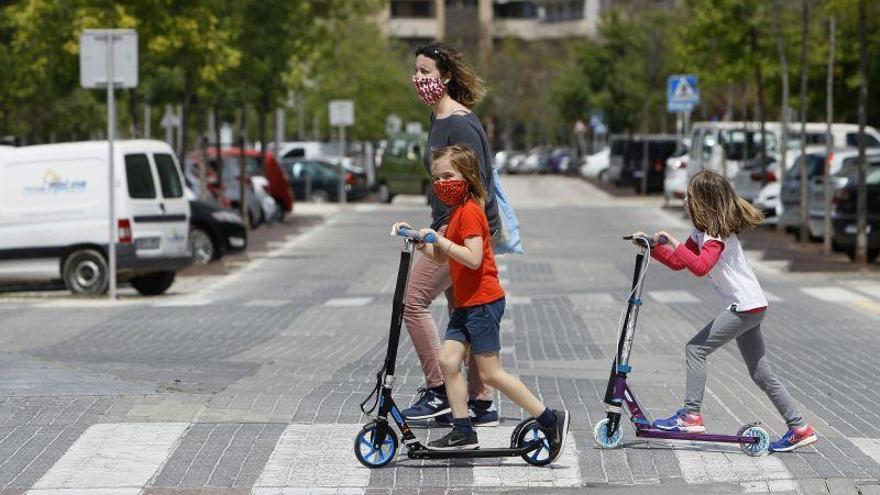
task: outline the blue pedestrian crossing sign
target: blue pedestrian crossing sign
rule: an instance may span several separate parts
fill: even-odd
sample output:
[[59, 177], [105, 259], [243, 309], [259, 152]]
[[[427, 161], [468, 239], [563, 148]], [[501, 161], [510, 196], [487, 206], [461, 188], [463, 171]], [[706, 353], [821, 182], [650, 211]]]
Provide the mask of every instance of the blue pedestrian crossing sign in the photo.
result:
[[700, 96], [697, 81], [697, 76], [690, 74], [669, 75], [667, 89], [667, 108], [669, 112], [683, 112], [692, 110], [695, 105], [699, 104], [700, 100]]

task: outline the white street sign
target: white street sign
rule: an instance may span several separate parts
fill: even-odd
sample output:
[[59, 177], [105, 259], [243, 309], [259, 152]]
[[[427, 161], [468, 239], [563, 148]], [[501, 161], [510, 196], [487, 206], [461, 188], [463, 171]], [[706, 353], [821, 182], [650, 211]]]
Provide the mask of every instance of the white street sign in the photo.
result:
[[333, 100], [329, 102], [330, 126], [352, 126], [354, 123], [354, 102], [351, 100]]
[[80, 38], [80, 68], [81, 84], [85, 89], [106, 88], [108, 79], [108, 35], [113, 37], [113, 58], [112, 63], [114, 86], [121, 88], [135, 88], [138, 83], [138, 57], [137, 34], [134, 30], [126, 29], [100, 29], [98, 30], [84, 30]]

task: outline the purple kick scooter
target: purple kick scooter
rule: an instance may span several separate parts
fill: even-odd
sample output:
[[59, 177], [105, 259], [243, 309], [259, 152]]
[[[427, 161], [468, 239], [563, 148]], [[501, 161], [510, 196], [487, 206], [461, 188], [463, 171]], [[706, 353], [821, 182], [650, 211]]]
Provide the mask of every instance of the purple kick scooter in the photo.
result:
[[[753, 458], [768, 454], [770, 439], [767, 431], [757, 423], [746, 424], [740, 428], [736, 435], [728, 435], [667, 431], [654, 428], [639, 405], [632, 390], [627, 383], [627, 377], [631, 370], [629, 363], [639, 309], [642, 304], [641, 296], [647, 266], [654, 243], [649, 236], [627, 236], [622, 239], [639, 242], [639, 251], [636, 257], [634, 277], [619, 338], [616, 356], [612, 366], [604, 400], [607, 416], [596, 424], [593, 430], [594, 439], [598, 447], [605, 449], [616, 448], [622, 446], [622, 432], [620, 428], [620, 421], [625, 406], [638, 438], [645, 438], [738, 444], [742, 451]], [[661, 237], [660, 244], [665, 243], [666, 239]]]

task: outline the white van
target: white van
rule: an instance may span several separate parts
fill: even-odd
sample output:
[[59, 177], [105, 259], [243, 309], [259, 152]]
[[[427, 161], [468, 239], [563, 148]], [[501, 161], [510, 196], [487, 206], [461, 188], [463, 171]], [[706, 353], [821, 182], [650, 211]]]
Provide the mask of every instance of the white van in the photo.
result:
[[[725, 171], [727, 177], [733, 179], [746, 162], [758, 156], [761, 143], [760, 122], [695, 122], [691, 128], [691, 145], [687, 167], [689, 179], [702, 170], [712, 170], [720, 173]], [[833, 147], [857, 146], [858, 125], [837, 123], [832, 125]], [[782, 129], [781, 122], [765, 122], [765, 132], [766, 152], [768, 157], [777, 158], [779, 153]], [[806, 145], [825, 145], [826, 139], [827, 123], [809, 122], [806, 126]], [[789, 150], [799, 146], [800, 134], [800, 123], [789, 123]], [[869, 147], [880, 145], [880, 135], [874, 127], [867, 126], [866, 133]]]
[[[108, 288], [109, 176], [108, 144], [105, 140], [20, 147], [0, 153], [0, 283], [62, 280], [71, 292], [81, 294], [101, 294]], [[118, 280], [129, 282], [140, 294], [153, 295], [164, 293], [172, 284], [177, 270], [191, 264], [191, 256], [187, 241], [190, 211], [177, 161], [171, 148], [159, 140], [116, 141], [114, 148], [115, 180], [115, 211], [119, 229], [116, 244]]]

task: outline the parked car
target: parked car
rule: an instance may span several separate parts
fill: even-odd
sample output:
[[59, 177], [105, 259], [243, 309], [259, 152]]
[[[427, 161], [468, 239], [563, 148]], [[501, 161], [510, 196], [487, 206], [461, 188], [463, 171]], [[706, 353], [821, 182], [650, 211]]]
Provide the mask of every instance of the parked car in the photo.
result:
[[[206, 173], [208, 196], [211, 200], [225, 207], [233, 207], [240, 212], [240, 200], [241, 192], [239, 186], [228, 183], [226, 187], [221, 186], [217, 172], [213, 167], [217, 165], [217, 161], [210, 161]], [[254, 176], [247, 182], [248, 192], [247, 196], [249, 227], [256, 228], [268, 221], [274, 211], [278, 210], [277, 204], [270, 207], [264, 197], [269, 194], [264, 190], [259, 194], [254, 185]], [[184, 175], [186, 186], [193, 191], [196, 198], [201, 197], [200, 169], [202, 165], [200, 161], [191, 156], [187, 160], [184, 170]], [[238, 172], [229, 171], [234, 177], [238, 177]]]
[[189, 242], [194, 262], [198, 264], [206, 264], [221, 257], [225, 253], [243, 250], [247, 247], [248, 236], [246, 227], [240, 215], [234, 210], [226, 209], [210, 203], [194, 200], [189, 201], [191, 213], [189, 235]]
[[[107, 141], [93, 141], [20, 147], [0, 153], [0, 282], [27, 282], [61, 280], [72, 293], [92, 295], [104, 293], [109, 285], [107, 241], [110, 226], [108, 189], [109, 162]], [[192, 263], [187, 241], [190, 210], [184, 192], [183, 180], [173, 150], [164, 142], [147, 140], [123, 141], [114, 144], [114, 171], [117, 183], [114, 204], [118, 237], [115, 241], [118, 281], [127, 281], [142, 295], [157, 295], [163, 293], [174, 283], [176, 271]]]
[[547, 146], [538, 146], [531, 149], [526, 156], [519, 168], [517, 173], [524, 173], [528, 174], [535, 173], [545, 173], [548, 171], [551, 154], [551, 148]]
[[610, 147], [606, 147], [601, 150], [585, 157], [580, 168], [580, 173], [582, 177], [591, 178], [596, 178], [602, 181], [607, 180], [607, 170], [609, 166], [610, 154]]
[[523, 153], [518, 151], [512, 151], [500, 150], [495, 153], [494, 160], [494, 166], [498, 171], [500, 173], [515, 173], [513, 164], [516, 159], [523, 156]]
[[[809, 235], [815, 238], [822, 238], [824, 234], [823, 226], [824, 210], [824, 180], [823, 176], [826, 160], [825, 151], [810, 153], [806, 154], [808, 184], [807, 199], [808, 223]], [[801, 203], [800, 168], [801, 158], [799, 157], [786, 172], [781, 188], [782, 215], [779, 220], [789, 229], [794, 230], [799, 229], [801, 224]], [[832, 178], [832, 189], [834, 194], [849, 183], [853, 176], [842, 169], [852, 170], [858, 159], [858, 150], [853, 148], [836, 149], [832, 154], [829, 174]], [[880, 149], [872, 148], [867, 153], [870, 163], [880, 158]]]
[[[744, 164], [740, 170], [732, 180], [732, 184], [738, 195], [751, 202], [755, 201], [761, 189], [765, 184], [778, 181], [780, 177], [780, 167], [779, 162], [781, 153], [773, 151], [763, 158], [757, 156]], [[786, 164], [788, 168], [792, 167], [801, 153], [800, 146], [792, 144], [787, 151]], [[806, 147], [806, 152], [824, 154], [826, 150], [826, 146], [811, 145]]]
[[683, 199], [686, 193], [688, 184], [687, 170], [688, 154], [688, 148], [686, 143], [682, 143], [674, 153], [666, 161], [663, 187], [665, 200], [667, 204], [679, 204], [672, 199]]
[[780, 200], [780, 182], [776, 181], [768, 183], [762, 187], [754, 201], [754, 205], [760, 209], [764, 216], [764, 223], [769, 225], [776, 224], [782, 213], [782, 204]]
[[[339, 201], [339, 166], [322, 160], [288, 159], [282, 162], [291, 180], [291, 184], [297, 197], [314, 202]], [[346, 172], [345, 181], [346, 200], [353, 201], [364, 198], [369, 192], [366, 175], [362, 172]]]
[[[855, 164], [845, 164], [839, 175], [846, 178], [846, 185], [836, 191], [834, 198], [834, 204], [832, 221], [833, 225], [833, 245], [836, 250], [845, 252], [851, 259], [855, 259], [855, 252], [857, 229], [857, 219], [856, 215], [857, 201], [857, 169]], [[869, 160], [866, 178], [867, 198], [867, 257], [869, 262], [875, 261], [880, 253], [880, 156], [876, 155]]]
[[[734, 179], [740, 169], [749, 161], [758, 156], [762, 141], [765, 143], [765, 152], [767, 156], [777, 155], [781, 140], [782, 126], [780, 122], [769, 121], [764, 124], [764, 137], [760, 132], [760, 122], [751, 122], [697, 122], [692, 125], [691, 136], [692, 145], [688, 167], [688, 178], [705, 169], [721, 172], [725, 170], [728, 178]], [[832, 145], [839, 148], [857, 145], [858, 125], [835, 123], [832, 127]], [[807, 122], [805, 140], [807, 145], [826, 145], [827, 135], [827, 123]], [[796, 124], [789, 124], [789, 150], [798, 148], [800, 137], [800, 126]], [[867, 126], [866, 133], [869, 147], [880, 146], [880, 135], [874, 127]]]
[[572, 164], [575, 158], [574, 149], [562, 147], [563, 148], [557, 148], [552, 150], [548, 159], [546, 172], [553, 173], [567, 174], [573, 170], [574, 168]]
[[[258, 211], [252, 212], [249, 203], [249, 213], [252, 226], [262, 220], [272, 219], [272, 214], [264, 210], [263, 202], [258, 199], [266, 193], [276, 202], [280, 216], [293, 211], [294, 196], [289, 185], [289, 180], [272, 152], [266, 151], [266, 164], [262, 163], [264, 153], [253, 149], [245, 149], [244, 154], [247, 177], [264, 177], [268, 183], [268, 187], [262, 187], [258, 190], [252, 189], [257, 200]], [[215, 146], [207, 149], [208, 166], [215, 171], [214, 179], [208, 184], [215, 198], [227, 202], [222, 206], [231, 206], [237, 209], [240, 201], [240, 164], [241, 152], [238, 147], [226, 147], [221, 149], [219, 162]], [[190, 182], [197, 184], [202, 158], [201, 152], [193, 152], [188, 156], [186, 175]], [[222, 186], [216, 179], [217, 171], [222, 179]], [[252, 182], [247, 186], [253, 186]]]
[[[618, 187], [632, 187], [637, 191], [641, 191], [642, 185], [642, 177], [647, 164], [647, 192], [658, 192], [663, 190], [666, 161], [677, 149], [677, 140], [675, 136], [655, 134], [612, 137], [610, 160], [608, 175], [611, 181]], [[648, 150], [647, 163], [643, 159], [646, 143]]]
[[527, 154], [523, 152], [513, 152], [506, 161], [503, 168], [504, 172], [511, 174], [515, 174], [522, 173], [522, 169], [527, 158]]
[[431, 181], [430, 176], [424, 165], [423, 159], [427, 144], [427, 133], [409, 134], [404, 133], [390, 137], [385, 149], [380, 167], [376, 170], [376, 183], [375, 187], [380, 202], [390, 203], [397, 194], [421, 194], [427, 198], [431, 188]]

